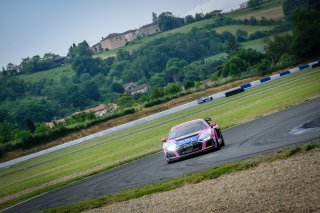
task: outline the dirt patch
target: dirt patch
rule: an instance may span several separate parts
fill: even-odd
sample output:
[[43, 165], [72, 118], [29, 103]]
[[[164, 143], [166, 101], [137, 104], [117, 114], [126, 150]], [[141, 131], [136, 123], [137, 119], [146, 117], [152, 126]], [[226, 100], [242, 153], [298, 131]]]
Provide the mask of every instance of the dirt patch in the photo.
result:
[[165, 103], [148, 108], [143, 109], [143, 110], [136, 113], [124, 116], [119, 118], [96, 124], [85, 129], [75, 132], [69, 134], [58, 139], [50, 141], [49, 142], [32, 148], [27, 150], [20, 149], [11, 151], [7, 153], [1, 157], [0, 162], [4, 162], [13, 159], [33, 153], [53, 147], [64, 143], [70, 141], [84, 137], [88, 135], [102, 131], [125, 123], [132, 121], [169, 109], [198, 99], [202, 96], [215, 94], [226, 90], [261, 78], [262, 77], [254, 77], [232, 82], [221, 86], [207, 89], [203, 91], [198, 92], [174, 99]]
[[128, 212], [200, 212], [309, 212], [320, 211], [320, 148], [311, 151], [299, 154], [289, 158], [268, 163], [264, 163], [254, 168], [243, 171], [225, 175], [213, 180], [204, 181], [200, 183], [188, 185], [171, 191], [145, 196], [140, 198], [114, 204], [104, 207], [87, 211], [90, 212], [119, 212], [123, 213]]

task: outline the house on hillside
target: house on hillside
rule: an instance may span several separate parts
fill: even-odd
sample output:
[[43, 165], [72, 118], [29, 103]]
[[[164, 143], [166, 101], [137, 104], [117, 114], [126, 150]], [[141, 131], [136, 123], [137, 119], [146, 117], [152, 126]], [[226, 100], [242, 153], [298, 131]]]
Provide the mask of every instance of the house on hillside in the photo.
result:
[[126, 43], [141, 37], [152, 35], [157, 33], [160, 32], [160, 28], [158, 23], [152, 23], [143, 26], [138, 29], [130, 30], [127, 31], [122, 33], [112, 33], [107, 36], [108, 37], [102, 38], [102, 39], [99, 43], [92, 46], [92, 51], [96, 53], [106, 50], [110, 50], [118, 48], [126, 45]]
[[246, 2], [244, 2], [240, 4], [240, 9], [246, 8], [248, 5], [248, 1]]
[[101, 105], [91, 108], [84, 110], [83, 112], [87, 113], [91, 113], [93, 112], [97, 117], [101, 117], [107, 112], [106, 107], [106, 105], [102, 104]]
[[136, 87], [130, 91], [131, 95], [137, 94], [140, 93], [145, 93], [149, 91], [149, 86], [146, 84], [142, 84], [144, 85], [140, 85]]
[[140, 28], [139, 29], [139, 35], [142, 37], [152, 35], [160, 32], [160, 28], [158, 23], [153, 23], [145, 25]]
[[133, 90], [136, 86], [137, 87], [136, 83], [131, 82], [124, 85], [124, 90], [126, 93], [130, 93], [132, 89]]
[[110, 34], [106, 37], [100, 41], [100, 42], [102, 49], [106, 50], [106, 49], [110, 50], [118, 48], [124, 46], [126, 44], [125, 35], [121, 33], [114, 33]]
[[132, 83], [125, 84], [124, 87], [125, 92], [132, 95], [139, 93], [145, 93], [149, 91], [149, 86], [147, 84], [139, 85], [138, 86], [134, 83], [130, 82]]
[[91, 47], [92, 52], [97, 53], [104, 51], [103, 50], [103, 49], [100, 42], [96, 44]]

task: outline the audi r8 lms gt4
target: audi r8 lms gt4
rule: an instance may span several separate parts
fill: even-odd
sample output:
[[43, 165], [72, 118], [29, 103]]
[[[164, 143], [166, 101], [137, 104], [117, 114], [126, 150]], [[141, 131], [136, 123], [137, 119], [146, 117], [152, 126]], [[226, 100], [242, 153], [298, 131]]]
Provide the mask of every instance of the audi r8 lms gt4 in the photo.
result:
[[198, 104], [204, 103], [210, 101], [214, 100], [213, 99], [212, 97], [211, 97], [206, 96], [202, 97], [199, 99], [197, 101]]
[[161, 140], [163, 143], [163, 150], [168, 163], [172, 161], [177, 160], [183, 157], [215, 148], [219, 148], [225, 145], [223, 137], [221, 131], [220, 127], [214, 122], [208, 123], [212, 119], [208, 118], [206, 119], [198, 119], [186, 122], [173, 127], [170, 131], [168, 138], [164, 138]]

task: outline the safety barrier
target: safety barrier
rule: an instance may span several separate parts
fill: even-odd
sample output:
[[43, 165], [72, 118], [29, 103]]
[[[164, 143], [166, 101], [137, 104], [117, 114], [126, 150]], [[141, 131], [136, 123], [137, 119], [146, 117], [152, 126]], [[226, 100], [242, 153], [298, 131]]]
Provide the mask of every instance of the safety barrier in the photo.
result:
[[237, 88], [235, 89], [234, 89], [225, 93], [226, 98], [227, 97], [238, 94], [239, 93], [246, 91], [242, 88]]
[[266, 82], [274, 80], [300, 71], [312, 68], [319, 67], [320, 65], [320, 60], [305, 64], [298, 67], [283, 71], [278, 74], [273, 75], [271, 76], [265, 77], [259, 80], [248, 83], [240, 86], [240, 88], [244, 89], [248, 89], [257, 86]]

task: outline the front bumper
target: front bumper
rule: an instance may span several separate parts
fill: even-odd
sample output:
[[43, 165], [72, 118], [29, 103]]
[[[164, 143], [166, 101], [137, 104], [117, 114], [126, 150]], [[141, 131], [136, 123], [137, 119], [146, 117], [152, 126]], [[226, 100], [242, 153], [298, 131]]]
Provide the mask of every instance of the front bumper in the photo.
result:
[[204, 142], [195, 142], [188, 144], [183, 145], [179, 147], [178, 148], [177, 150], [173, 151], [165, 151], [166, 158], [169, 160], [174, 160], [191, 155], [211, 149], [219, 147], [218, 146], [218, 144], [212, 139], [209, 140]]

